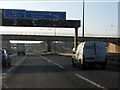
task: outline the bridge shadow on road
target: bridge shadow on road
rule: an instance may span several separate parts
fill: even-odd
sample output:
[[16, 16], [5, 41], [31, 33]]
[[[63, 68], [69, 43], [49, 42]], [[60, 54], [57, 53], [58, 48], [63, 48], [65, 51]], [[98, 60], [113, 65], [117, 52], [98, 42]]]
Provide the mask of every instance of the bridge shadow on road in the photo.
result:
[[88, 66], [84, 68], [86, 69], [82, 70], [80, 66], [75, 67], [81, 71], [103, 71], [114, 72], [118, 72], [119, 74], [120, 70], [120, 67], [117, 66], [117, 67], [109, 65], [107, 65], [106, 69], [102, 69], [100, 65], [97, 65], [93, 66]]
[[[25, 73], [23, 74], [27, 73], [25, 74], [30, 73], [34, 73], [32, 74], [39, 73], [52, 73], [67, 72], [72, 72], [77, 71], [84, 72], [87, 71], [85, 72], [90, 71], [92, 71], [90, 72], [94, 71], [98, 72], [96, 71], [103, 71], [114, 72], [118, 72], [119, 73], [120, 72], [120, 68], [119, 67], [117, 68], [111, 67], [111, 66], [106, 68], [105, 70], [101, 69], [101, 67], [99, 66], [90, 67], [90, 66], [85, 68], [83, 71], [80, 67], [80, 66], [75, 67], [75, 68], [71, 66], [73, 65], [70, 64], [68, 65], [64, 65], [62, 66], [66, 68], [63, 68], [63, 69], [55, 65], [35, 65], [37, 66], [33, 65], [22, 65], [18, 67], [17, 68], [13, 73], [17, 74], [21, 74]], [[12, 65], [11, 67], [13, 67]]]

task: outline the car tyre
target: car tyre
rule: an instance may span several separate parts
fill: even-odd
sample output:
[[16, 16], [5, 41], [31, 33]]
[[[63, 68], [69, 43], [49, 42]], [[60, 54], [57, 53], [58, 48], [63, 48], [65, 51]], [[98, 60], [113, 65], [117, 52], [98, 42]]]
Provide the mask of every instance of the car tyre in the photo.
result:
[[104, 62], [101, 67], [102, 67], [103, 70], [107, 69], [106, 68], [106, 64]]
[[83, 57], [83, 61], [81, 65], [82, 70], [86, 69], [85, 68], [85, 64], [86, 64], [84, 59]]
[[85, 63], [81, 64], [82, 71], [83, 70], [85, 69]]
[[76, 67], [75, 61], [74, 61], [72, 57], [72, 66], [75, 67]]
[[101, 65], [103, 66], [101, 66], [103, 70], [105, 70], [107, 65], [107, 57], [106, 55], [105, 62]]

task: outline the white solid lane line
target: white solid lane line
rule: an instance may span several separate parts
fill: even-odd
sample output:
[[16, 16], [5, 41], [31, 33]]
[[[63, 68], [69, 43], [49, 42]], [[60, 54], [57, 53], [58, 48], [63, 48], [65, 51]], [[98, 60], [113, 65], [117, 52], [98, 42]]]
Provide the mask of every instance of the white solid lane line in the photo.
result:
[[98, 85], [97, 83], [90, 80], [81, 75], [77, 74], [75, 74], [76, 76], [86, 81], [95, 86], [104, 90], [109, 90], [103, 86], [102, 87], [99, 83]]
[[26, 58], [27, 56], [24, 57], [24, 58], [19, 61], [19, 62], [15, 64], [16, 66], [23, 62]]
[[5, 88], [9, 88], [7, 85], [2, 82], [3, 87]]

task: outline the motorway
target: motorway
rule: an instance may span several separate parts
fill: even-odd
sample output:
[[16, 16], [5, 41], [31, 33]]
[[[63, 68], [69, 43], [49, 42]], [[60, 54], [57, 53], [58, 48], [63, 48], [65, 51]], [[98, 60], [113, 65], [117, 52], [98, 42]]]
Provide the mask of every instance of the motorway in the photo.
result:
[[86, 67], [85, 71], [84, 69], [83, 71], [79, 66], [75, 68], [71, 66], [71, 57], [67, 57], [58, 55], [47, 55], [41, 56], [41, 54], [37, 53], [29, 53], [25, 56], [16, 56], [12, 57], [12, 65], [9, 67], [3, 68], [1, 77], [0, 77], [2, 80], [2, 87], [5, 88], [85, 88], [94, 89], [92, 88], [98, 89], [102, 88], [104, 90], [109, 90], [110, 88], [114, 89], [115, 88], [120, 89], [119, 82], [119, 78], [120, 78], [119, 74], [120, 72], [120, 68], [108, 64], [106, 70], [102, 70], [101, 67], [97, 66], [91, 67]]

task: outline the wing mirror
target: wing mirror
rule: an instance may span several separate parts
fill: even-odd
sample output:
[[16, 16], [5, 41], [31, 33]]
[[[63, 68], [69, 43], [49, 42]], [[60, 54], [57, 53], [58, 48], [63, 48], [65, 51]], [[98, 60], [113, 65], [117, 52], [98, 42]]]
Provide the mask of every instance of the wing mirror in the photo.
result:
[[77, 49], [73, 48], [73, 54], [76, 54], [76, 50]]

